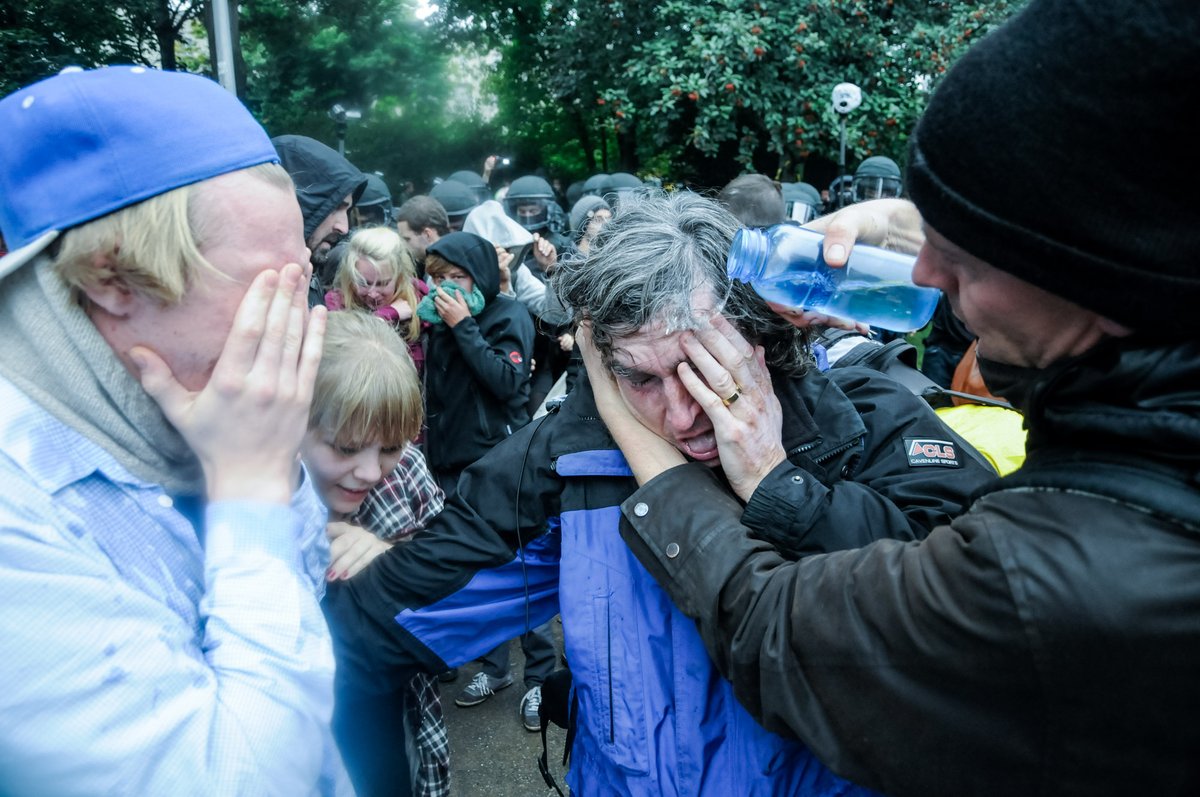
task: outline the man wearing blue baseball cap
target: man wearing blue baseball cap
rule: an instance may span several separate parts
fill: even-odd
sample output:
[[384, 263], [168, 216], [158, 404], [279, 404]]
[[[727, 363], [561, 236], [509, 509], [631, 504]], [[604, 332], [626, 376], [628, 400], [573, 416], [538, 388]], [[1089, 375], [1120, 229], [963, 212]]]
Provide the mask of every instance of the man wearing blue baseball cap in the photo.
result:
[[236, 98], [206, 78], [136, 67], [70, 70], [0, 99], [0, 233], [11, 251], [0, 260], [0, 615], [0, 715], [0, 783], [5, 794], [337, 794], [350, 790], [331, 735], [333, 656], [319, 604], [327, 555], [323, 511], [309, 484], [301, 482], [297, 459], [323, 338], [324, 311], [307, 309], [308, 259], [300, 208], [270, 139]]

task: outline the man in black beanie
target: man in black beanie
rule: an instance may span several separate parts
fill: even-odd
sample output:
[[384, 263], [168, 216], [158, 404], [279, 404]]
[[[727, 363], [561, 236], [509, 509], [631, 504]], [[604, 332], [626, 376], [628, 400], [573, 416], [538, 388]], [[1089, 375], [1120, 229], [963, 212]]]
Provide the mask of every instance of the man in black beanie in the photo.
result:
[[[642, 428], [593, 372], [598, 406], [643, 487], [624, 503], [623, 538], [684, 612], [696, 619], [710, 654], [744, 706], [770, 730], [796, 735], [838, 774], [891, 795], [1176, 795], [1200, 793], [1200, 315], [1200, 203], [1187, 182], [1162, 179], [1195, 144], [1195, 129], [1182, 111], [1200, 101], [1200, 7], [1192, 0], [1036, 1], [966, 54], [939, 86], [912, 137], [907, 189], [915, 205], [894, 199], [858, 204], [822, 221], [827, 261], [842, 263], [853, 242], [923, 241], [914, 279], [942, 289], [954, 311], [978, 338], [979, 367], [990, 388], [1023, 411], [1029, 433], [1026, 465], [986, 490], [963, 515], [915, 544], [884, 540], [850, 551], [796, 558], [771, 524], [757, 524], [705, 468], [686, 463]], [[698, 335], [711, 357], [691, 358], [705, 379], [692, 378], [689, 390], [711, 417], [729, 483], [754, 466], [742, 453], [756, 429], [769, 428], [775, 410], [725, 402], [708, 386], [754, 379], [750, 345], [709, 333]], [[1034, 179], [1054, 190], [1028, 192]]]

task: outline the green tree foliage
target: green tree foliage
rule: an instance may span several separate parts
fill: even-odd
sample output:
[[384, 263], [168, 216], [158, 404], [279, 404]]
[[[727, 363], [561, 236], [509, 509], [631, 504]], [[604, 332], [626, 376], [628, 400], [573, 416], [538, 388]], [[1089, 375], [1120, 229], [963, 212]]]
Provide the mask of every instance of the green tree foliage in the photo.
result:
[[[503, 48], [506, 91], [501, 93], [501, 115], [549, 115], [574, 124], [574, 139], [590, 159], [603, 135], [617, 137], [620, 167], [714, 185], [741, 171], [756, 170], [790, 180], [802, 176], [809, 159], [836, 160], [840, 141], [840, 120], [830, 106], [830, 92], [837, 83], [852, 82], [864, 89], [864, 105], [847, 118], [847, 161], [852, 164], [872, 154], [886, 154], [902, 162], [906, 138], [938, 78], [964, 49], [1023, 5], [1025, 0], [997, 0], [926, 2], [883, 0], [814, 0], [800, 3], [775, 0], [663, 0], [654, 4], [629, 0], [524, 0], [499, 6], [488, 0], [449, 0], [444, 13], [486, 44]], [[537, 98], [552, 100], [553, 109], [544, 110]]]
[[[483, 125], [477, 110], [454, 103], [449, 50], [416, 18], [413, 0], [327, 0], [298, 4], [285, 0], [247, 0], [240, 5], [240, 34], [247, 75], [246, 100], [272, 135], [292, 133], [312, 136], [336, 148], [338, 132], [329, 112], [334, 104], [362, 113], [362, 118], [348, 122], [344, 134], [345, 154], [362, 170], [381, 172], [395, 195], [405, 180], [413, 180], [417, 191], [427, 190], [432, 177], [458, 168], [481, 167], [483, 156], [468, 152]], [[441, 164], [468, 161], [468, 166], [441, 167]]]
[[[444, 0], [434, 18], [420, 22], [414, 0], [246, 0], [237, 6], [245, 74], [243, 97], [271, 133], [304, 133], [336, 146], [338, 133], [328, 111], [335, 102], [363, 113], [344, 130], [347, 155], [363, 170], [382, 172], [396, 192], [407, 178], [426, 191], [432, 178], [463, 168], [478, 170], [488, 153], [514, 157], [513, 175], [544, 166], [552, 175], [577, 180], [599, 171], [628, 171], [701, 185], [718, 186], [740, 171], [755, 170], [786, 180], [816, 178], [837, 161], [841, 120], [829, 105], [833, 85], [851, 81], [864, 89], [864, 105], [846, 118], [848, 167], [872, 154], [886, 154], [903, 163], [906, 138], [937, 80], [965, 48], [1023, 5], [1026, 0], [591, 0]], [[6, 92], [72, 64], [139, 63], [169, 65], [177, 52], [186, 69], [205, 70], [208, 62], [195, 40], [205, 0], [143, 0], [90, 6], [86, 15], [64, 0], [32, 0], [0, 6], [0, 79]]]
[[[515, 157], [514, 174], [523, 174], [542, 166], [551, 174], [579, 180], [598, 171], [618, 171], [633, 137], [620, 135], [593, 101], [601, 89], [623, 73], [623, 63], [634, 46], [633, 29], [617, 30], [610, 19], [587, 3], [534, 0], [514, 0], [500, 4], [491, 0], [444, 0], [434, 21], [441, 34], [461, 48], [497, 54], [499, 64], [489, 74], [483, 87], [497, 99], [498, 111], [494, 124], [499, 137], [496, 148]], [[590, 29], [597, 37], [588, 41], [582, 32]], [[604, 24], [604, 29], [591, 29], [592, 23]]]
[[176, 66], [174, 47], [187, 23], [203, 14], [206, 3], [192, 0], [136, 0], [120, 3], [101, 3], [86, 5], [65, 0], [26, 0], [0, 3], [0, 96], [73, 65], [88, 68], [112, 64], [140, 64], [172, 68]]
[[702, 156], [731, 155], [740, 166], [793, 180], [813, 152], [833, 159], [840, 145], [840, 118], [831, 107], [830, 92], [839, 82], [857, 83], [864, 91], [864, 105], [847, 116], [847, 159], [852, 163], [874, 154], [886, 154], [902, 162], [906, 138], [938, 78], [969, 43], [1006, 17], [1018, 4], [1011, 1], [894, 3], [890, 0], [816, 0], [803, 5], [762, 0], [757, 3], [702, 3], [674, 0], [655, 6], [659, 33], [637, 49], [628, 66], [635, 83], [627, 101], [621, 90], [609, 90], [604, 96], [628, 115], [637, 114], [654, 146], [670, 146], [683, 131], [683, 146]]

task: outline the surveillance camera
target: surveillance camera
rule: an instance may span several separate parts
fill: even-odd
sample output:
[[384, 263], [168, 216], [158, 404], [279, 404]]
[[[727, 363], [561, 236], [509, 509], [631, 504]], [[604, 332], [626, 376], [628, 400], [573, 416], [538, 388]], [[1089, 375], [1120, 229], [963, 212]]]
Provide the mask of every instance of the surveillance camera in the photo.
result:
[[361, 119], [362, 113], [356, 110], [349, 110], [339, 103], [337, 103], [330, 108], [328, 115], [336, 121], [343, 122], [349, 119], [354, 120]]
[[859, 87], [851, 83], [841, 83], [834, 87], [832, 94], [832, 101], [835, 111], [842, 114], [848, 114], [860, 106], [862, 101], [862, 93]]

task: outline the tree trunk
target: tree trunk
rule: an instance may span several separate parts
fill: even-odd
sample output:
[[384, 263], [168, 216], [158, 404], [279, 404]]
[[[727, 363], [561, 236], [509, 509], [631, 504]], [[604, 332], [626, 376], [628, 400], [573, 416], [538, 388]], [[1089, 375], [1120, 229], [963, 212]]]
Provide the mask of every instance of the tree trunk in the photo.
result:
[[173, 22], [169, 0], [156, 0], [154, 11], [154, 33], [158, 43], [162, 70], [175, 70], [177, 66], [174, 46], [177, 36], [177, 32]]
[[589, 175], [596, 173], [596, 165], [594, 149], [592, 143], [587, 121], [582, 111], [576, 110], [574, 117], [576, 127], [582, 149], [584, 153], [588, 169]]
[[627, 129], [617, 133], [617, 140], [621, 170], [631, 174], [636, 174], [639, 164], [637, 153], [636, 123], [626, 125]]

